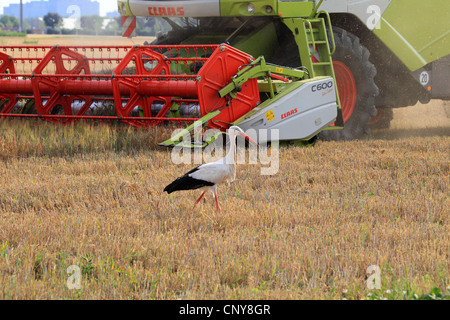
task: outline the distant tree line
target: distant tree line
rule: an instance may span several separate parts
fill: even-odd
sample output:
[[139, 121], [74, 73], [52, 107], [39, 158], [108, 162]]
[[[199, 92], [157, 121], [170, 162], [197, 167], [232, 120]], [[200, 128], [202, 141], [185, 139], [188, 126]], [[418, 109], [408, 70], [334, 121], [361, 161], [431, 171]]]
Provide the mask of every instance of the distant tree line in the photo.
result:
[[0, 28], [3, 29], [19, 29], [19, 21], [15, 16], [3, 15], [0, 18]]
[[[121, 35], [122, 31], [121, 21], [121, 17], [109, 18], [104, 18], [97, 15], [81, 16], [77, 28], [69, 29], [63, 27], [63, 19], [58, 13], [50, 13], [43, 17], [45, 25], [47, 28], [46, 32], [52, 34], [71, 34], [94, 35]], [[137, 17], [137, 25], [136, 32], [138, 36], [153, 36], [158, 32], [167, 32], [171, 27], [164, 21], [156, 21], [152, 18]], [[104, 19], [109, 19], [110, 21], [104, 26]]]
[[[104, 18], [97, 15], [81, 16], [76, 28], [70, 29], [64, 28], [63, 21], [63, 17], [56, 13], [49, 13], [41, 19], [37, 18], [28, 18], [23, 20], [23, 30], [27, 33], [31, 33], [37, 30], [42, 30], [48, 34], [58, 34], [105, 35], [122, 35], [121, 17], [109, 18]], [[154, 36], [159, 32], [166, 32], [170, 30], [170, 25], [163, 20], [151, 18], [137, 17], [137, 23], [136, 34], [139, 36]], [[14, 16], [2, 15], [0, 18], [0, 31], [6, 34], [15, 35], [19, 29], [20, 24], [18, 18]], [[104, 19], [109, 19], [109, 22], [104, 26]]]
[[19, 32], [20, 26], [19, 20], [14, 16], [5, 15], [1, 15], [0, 18], [0, 36], [26, 36], [26, 34], [22, 32]]

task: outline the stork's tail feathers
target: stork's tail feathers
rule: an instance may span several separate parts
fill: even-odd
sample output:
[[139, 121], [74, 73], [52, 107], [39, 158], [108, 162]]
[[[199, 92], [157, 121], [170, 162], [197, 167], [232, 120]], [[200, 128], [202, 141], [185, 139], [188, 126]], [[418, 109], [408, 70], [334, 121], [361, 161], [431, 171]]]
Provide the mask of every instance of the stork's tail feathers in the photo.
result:
[[175, 180], [164, 188], [164, 192], [167, 192], [169, 194], [177, 190], [178, 190], [177, 187], [179, 183], [179, 181], [177, 180]]
[[202, 180], [197, 179], [190, 177], [192, 176], [189, 175], [198, 170], [198, 167], [193, 169], [187, 173], [183, 176], [178, 178], [174, 181], [165, 187], [164, 191], [168, 193], [169, 194], [176, 191], [183, 190], [192, 190], [200, 188], [207, 186], [213, 186], [214, 184], [213, 182]]

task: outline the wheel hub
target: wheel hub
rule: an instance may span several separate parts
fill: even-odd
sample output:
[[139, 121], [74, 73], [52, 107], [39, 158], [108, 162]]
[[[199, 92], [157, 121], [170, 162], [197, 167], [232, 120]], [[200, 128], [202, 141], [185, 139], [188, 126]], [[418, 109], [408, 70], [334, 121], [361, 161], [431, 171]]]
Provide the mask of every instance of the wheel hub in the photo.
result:
[[333, 61], [333, 63], [338, 91], [343, 114], [344, 122], [347, 122], [351, 116], [355, 108], [356, 100], [356, 95], [357, 93], [355, 80], [353, 75], [351, 71], [344, 63], [337, 61]]

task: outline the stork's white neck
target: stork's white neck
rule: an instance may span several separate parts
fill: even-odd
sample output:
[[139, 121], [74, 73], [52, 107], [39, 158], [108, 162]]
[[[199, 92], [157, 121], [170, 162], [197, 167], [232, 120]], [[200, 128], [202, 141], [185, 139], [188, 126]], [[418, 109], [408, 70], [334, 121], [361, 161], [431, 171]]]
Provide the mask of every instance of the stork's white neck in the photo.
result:
[[223, 159], [226, 165], [227, 164], [234, 165], [236, 160], [236, 135], [232, 133], [232, 134], [229, 135], [230, 141], [230, 146], [229, 150], [227, 154]]

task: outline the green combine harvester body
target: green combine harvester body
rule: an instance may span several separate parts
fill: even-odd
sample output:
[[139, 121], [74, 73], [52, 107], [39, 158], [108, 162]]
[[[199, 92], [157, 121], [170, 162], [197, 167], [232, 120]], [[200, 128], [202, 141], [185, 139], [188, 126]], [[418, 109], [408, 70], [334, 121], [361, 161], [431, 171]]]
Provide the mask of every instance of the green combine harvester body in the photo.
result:
[[[424, 1], [420, 0], [368, 0], [282, 1], [270, 0], [238, 1], [234, 0], [164, 1], [118, 0], [119, 10], [122, 16], [132, 16], [151, 17], [174, 21], [190, 18], [198, 24], [178, 27], [160, 37], [152, 44], [180, 44], [227, 43], [256, 57], [264, 56], [268, 62], [289, 67], [303, 67], [312, 72], [312, 76], [329, 76], [337, 79], [338, 105], [342, 104], [342, 113], [345, 129], [326, 132], [321, 135], [326, 139], [356, 139], [374, 127], [388, 127], [392, 116], [392, 108], [404, 107], [418, 102], [427, 103], [431, 98], [448, 99], [450, 94], [447, 78], [450, 73], [450, 21], [448, 17], [450, 2], [445, 0]], [[309, 33], [308, 23], [320, 18], [325, 23], [334, 69], [327, 67], [326, 48], [321, 48], [319, 39], [311, 48], [315, 35]], [[310, 61], [307, 56], [316, 49]], [[332, 46], [333, 37], [336, 43]]]
[[[368, 0], [364, 1], [334, 0], [325, 0], [321, 5], [320, 9], [335, 15], [347, 15], [356, 18], [378, 37], [410, 70], [414, 71], [450, 54], [450, 21], [448, 17], [450, 6], [447, 0], [433, 0], [429, 1], [415, 0]], [[188, 2], [192, 3], [194, 8], [203, 6], [207, 4], [213, 4], [211, 10], [206, 13], [202, 12], [202, 16], [213, 17], [265, 17], [270, 16], [284, 19], [289, 18], [309, 17], [319, 1], [283, 1], [271, 0], [237, 1], [233, 0], [195, 1], [186, 0], [172, 1], [119, 0], [118, 3], [121, 16], [168, 17], [202, 17], [193, 13], [189, 16], [185, 14], [185, 10], [178, 10]], [[149, 7], [156, 9], [149, 11]]]

